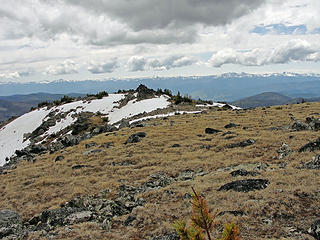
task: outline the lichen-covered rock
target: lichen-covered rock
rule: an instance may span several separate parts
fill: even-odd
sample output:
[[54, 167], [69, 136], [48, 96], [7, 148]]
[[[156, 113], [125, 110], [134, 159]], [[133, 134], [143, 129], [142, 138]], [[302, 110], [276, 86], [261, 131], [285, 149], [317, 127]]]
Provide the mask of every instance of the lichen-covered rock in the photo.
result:
[[233, 190], [239, 192], [247, 192], [251, 191], [264, 189], [270, 184], [269, 180], [263, 179], [247, 179], [245, 180], [239, 180], [228, 183], [222, 186], [217, 190], [220, 191], [224, 191]]
[[135, 143], [140, 142], [142, 138], [146, 137], [146, 133], [144, 132], [140, 132], [133, 134], [129, 137], [125, 143], [126, 144], [131, 143]]

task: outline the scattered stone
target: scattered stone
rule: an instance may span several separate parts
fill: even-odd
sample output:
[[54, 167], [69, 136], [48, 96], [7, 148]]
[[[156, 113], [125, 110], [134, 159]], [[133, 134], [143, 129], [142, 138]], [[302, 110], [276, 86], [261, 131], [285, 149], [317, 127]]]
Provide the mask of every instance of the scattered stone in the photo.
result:
[[224, 133], [223, 132], [222, 136], [231, 135], [229, 134], [234, 134], [234, 132], [228, 131]]
[[308, 233], [312, 236], [317, 240], [320, 240], [320, 219], [319, 219], [315, 221], [314, 221], [311, 226], [308, 230]]
[[61, 155], [60, 155], [55, 158], [55, 162], [57, 162], [61, 161], [65, 159], [65, 157]]
[[97, 143], [95, 142], [91, 142], [86, 144], [85, 145], [86, 150], [87, 149], [93, 147], [93, 146], [97, 146]]
[[251, 191], [264, 189], [270, 184], [269, 180], [263, 179], [247, 179], [245, 180], [239, 180], [228, 183], [222, 186], [217, 190], [220, 191], [226, 191], [233, 190], [239, 192], [247, 192]]
[[302, 168], [309, 169], [315, 169], [320, 170], [320, 156], [318, 153], [317, 155], [313, 157], [311, 161], [306, 163], [302, 165]]
[[98, 153], [102, 151], [101, 149], [94, 149], [92, 150], [91, 150], [83, 152], [83, 155], [87, 155], [95, 153]]
[[248, 171], [244, 169], [240, 169], [238, 170], [233, 171], [229, 174], [232, 174], [230, 175], [234, 177], [241, 176], [256, 176], [261, 174], [258, 172], [252, 171]]
[[201, 144], [200, 149], [205, 149], [210, 150], [211, 148], [211, 146], [209, 145], [202, 145]]
[[181, 147], [181, 145], [179, 144], [174, 144], [170, 147], [175, 148]]
[[[23, 228], [22, 225], [22, 220], [20, 216], [17, 212], [10, 210], [0, 210], [0, 237], [1, 239], [11, 235], [19, 236], [20, 235], [21, 236]], [[16, 238], [12, 238], [15, 239], [19, 239], [18, 237]]]
[[242, 147], [246, 147], [254, 144], [255, 142], [255, 140], [251, 139], [250, 139], [236, 143], [230, 144], [225, 147], [229, 148]]
[[307, 143], [307, 144], [301, 147], [298, 151], [300, 152], [311, 151], [320, 150], [320, 136], [316, 141]]
[[99, 147], [105, 148], [109, 148], [114, 146], [114, 143], [112, 142], [107, 142], [103, 144]]
[[124, 221], [123, 225], [126, 226], [132, 225], [132, 222], [136, 220], [136, 216], [129, 215], [125, 221]]
[[228, 128], [232, 128], [235, 127], [240, 126], [240, 125], [230, 122], [230, 123], [224, 126], [224, 127], [228, 129]]
[[194, 171], [189, 169], [187, 170], [183, 170], [185, 171], [180, 172], [179, 177], [178, 175], [177, 180], [181, 181], [192, 180], [194, 179], [195, 175]]
[[283, 143], [281, 147], [277, 150], [277, 152], [279, 155], [279, 159], [282, 159], [286, 157], [292, 153], [293, 151], [288, 144], [284, 143]]
[[93, 168], [93, 166], [87, 165], [79, 165], [81, 164], [72, 166], [73, 171], [74, 170], [84, 168]]
[[312, 117], [307, 117], [305, 121], [306, 122], [303, 122], [299, 120], [297, 120], [292, 124], [291, 129], [292, 129], [296, 131], [310, 130], [314, 130], [315, 131], [320, 130], [320, 119], [319, 119]]
[[141, 137], [142, 138], [146, 137], [146, 133], [144, 132], [139, 132], [134, 134], [133, 134], [129, 137], [125, 143], [125, 144], [132, 143], [136, 143], [141, 141]]
[[119, 162], [112, 162], [111, 165], [114, 166], [125, 166], [136, 165], [136, 162], [129, 160], [125, 161]]
[[222, 132], [221, 130], [217, 130], [212, 128], [206, 128], [205, 131], [206, 134], [212, 134]]
[[119, 129], [121, 129], [126, 127], [130, 127], [130, 122], [127, 120], [123, 120], [120, 122]]

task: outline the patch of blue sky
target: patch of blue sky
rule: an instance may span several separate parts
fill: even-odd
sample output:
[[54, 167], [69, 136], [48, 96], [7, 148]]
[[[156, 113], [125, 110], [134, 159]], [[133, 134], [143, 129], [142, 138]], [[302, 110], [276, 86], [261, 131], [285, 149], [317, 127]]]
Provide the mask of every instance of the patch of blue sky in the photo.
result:
[[273, 33], [273, 34], [284, 35], [300, 34], [302, 35], [306, 34], [307, 30], [307, 29], [306, 25], [299, 25], [289, 26], [282, 24], [273, 24], [269, 25], [261, 25], [255, 26], [253, 30], [249, 31], [252, 33], [256, 33], [262, 35]]

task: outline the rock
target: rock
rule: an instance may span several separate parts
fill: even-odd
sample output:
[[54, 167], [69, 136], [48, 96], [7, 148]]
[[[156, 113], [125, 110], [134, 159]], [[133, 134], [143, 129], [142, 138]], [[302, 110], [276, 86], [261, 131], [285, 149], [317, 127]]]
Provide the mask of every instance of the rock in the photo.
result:
[[93, 147], [93, 146], [97, 146], [97, 143], [95, 142], [91, 142], [86, 144], [85, 145], [86, 150], [87, 149]]
[[82, 154], [85, 155], [93, 154], [94, 153], [98, 153], [102, 151], [101, 149], [94, 149], [92, 150], [83, 152]]
[[73, 171], [74, 170], [84, 168], [94, 168], [92, 166], [88, 165], [76, 165], [72, 166]]
[[229, 128], [231, 128], [236, 127], [241, 125], [236, 124], [231, 122], [231, 123], [228, 124], [224, 126], [224, 127], [228, 129]]
[[105, 148], [109, 148], [115, 145], [114, 144], [113, 142], [107, 142], [101, 145], [100, 146], [100, 147]]
[[65, 147], [67, 147], [79, 144], [79, 139], [75, 136], [68, 134], [62, 138], [60, 142], [61, 142], [61, 144]]
[[107, 232], [111, 231], [112, 227], [112, 223], [110, 219], [106, 218], [103, 222], [102, 225], [102, 229], [106, 230]]
[[115, 126], [111, 125], [107, 125], [109, 124], [102, 126], [101, 129], [101, 133], [109, 132], [113, 132], [118, 130], [117, 129]]
[[247, 179], [245, 180], [239, 180], [228, 183], [222, 186], [217, 190], [220, 191], [224, 191], [233, 190], [239, 192], [247, 192], [251, 191], [264, 189], [270, 184], [269, 180], [263, 179]]
[[291, 129], [292, 129], [296, 131], [300, 131], [307, 130], [309, 129], [309, 125], [299, 120], [297, 120], [292, 124]]
[[175, 148], [181, 147], [181, 145], [179, 144], [174, 144], [170, 147]]
[[20, 216], [17, 212], [10, 210], [0, 210], [0, 237], [1, 239], [7, 237], [11, 235], [16, 236], [18, 237], [16, 238], [11, 238], [14, 239], [20, 239], [22, 238], [17, 236], [21, 236], [23, 233], [23, 231], [22, 220]]
[[162, 172], [158, 172], [160, 173], [156, 173], [150, 176], [150, 178], [147, 182], [143, 184], [143, 188], [147, 190], [147, 189], [151, 189], [164, 187], [172, 183], [175, 180], [171, 177], [167, 176], [167, 174]]
[[10, 210], [0, 210], [0, 228], [5, 227], [9, 228], [14, 225], [20, 225], [22, 224], [22, 220], [20, 216], [17, 212]]
[[65, 157], [61, 155], [60, 155], [55, 158], [55, 162], [57, 162], [61, 161], [65, 159]]
[[286, 157], [292, 153], [293, 151], [290, 147], [290, 146], [285, 143], [283, 143], [281, 147], [277, 150], [277, 152], [279, 155], [279, 159], [282, 159]]
[[307, 144], [301, 147], [298, 151], [300, 152], [311, 151], [320, 150], [320, 136], [316, 141], [307, 143]]
[[132, 143], [136, 143], [141, 141], [141, 137], [142, 138], [146, 137], [146, 133], [144, 132], [139, 132], [134, 134], [133, 134], [129, 137], [125, 143], [125, 144]]
[[65, 219], [65, 222], [69, 224], [75, 224], [90, 221], [92, 217], [93, 213], [90, 211], [83, 211], [81, 212], [77, 212], [70, 215]]
[[255, 140], [251, 139], [250, 139], [236, 143], [230, 144], [225, 147], [229, 148], [242, 147], [246, 147], [251, 145], [255, 143]]
[[179, 177], [178, 175], [177, 180], [182, 181], [190, 180], [194, 179], [195, 174], [194, 171], [190, 170], [185, 170], [181, 172], [180, 171]]
[[302, 168], [311, 169], [315, 169], [320, 170], [320, 155], [318, 154], [311, 159], [313, 160], [302, 165]]
[[212, 128], [206, 128], [205, 131], [206, 134], [212, 134], [222, 132], [221, 130], [217, 130]]
[[228, 131], [224, 133], [223, 132], [222, 136], [231, 135], [229, 134], [234, 134], [234, 132]]
[[120, 122], [119, 129], [121, 129], [126, 127], [130, 127], [130, 122], [127, 120], [123, 120]]
[[316, 131], [319, 130], [320, 130], [320, 119], [317, 119], [313, 117], [309, 117], [307, 118], [306, 119], [306, 123], [309, 125], [311, 129]]
[[315, 221], [314, 221], [311, 226], [308, 230], [308, 233], [312, 236], [317, 240], [320, 240], [320, 219], [319, 219]]
[[253, 171], [248, 171], [244, 169], [240, 169], [238, 170], [233, 171], [229, 174], [232, 174], [230, 175], [234, 177], [241, 176], [255, 176], [260, 175], [260, 173]]

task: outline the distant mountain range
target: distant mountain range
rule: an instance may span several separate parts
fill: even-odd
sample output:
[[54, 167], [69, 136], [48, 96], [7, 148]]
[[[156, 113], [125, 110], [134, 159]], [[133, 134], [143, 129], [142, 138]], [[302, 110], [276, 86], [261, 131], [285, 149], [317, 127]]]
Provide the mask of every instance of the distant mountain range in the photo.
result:
[[300, 103], [305, 101], [308, 102], [316, 102], [320, 101], [320, 97], [314, 98], [292, 98], [278, 93], [272, 92], [265, 92], [260, 94], [241, 99], [236, 101], [231, 102], [231, 104], [238, 106], [242, 108], [253, 108], [267, 106], [290, 104]]
[[[51, 102], [52, 101], [57, 100], [64, 96], [64, 94], [60, 94], [40, 93], [33, 93], [35, 94], [22, 95], [0, 96], [0, 122], [8, 119], [13, 116], [19, 116], [29, 111], [31, 107], [35, 107], [41, 102], [47, 101]], [[74, 97], [81, 96], [85, 95], [83, 94], [69, 93], [70, 94], [66, 94], [66, 95]]]
[[221, 75], [201, 76], [179, 77], [158, 77], [144, 78], [122, 79], [91, 80], [79, 81], [70, 81], [62, 79], [50, 82], [49, 81], [24, 83], [4, 82], [0, 83], [0, 96], [18, 94], [28, 94], [40, 92], [44, 92], [54, 94], [68, 94], [71, 88], [72, 92], [83, 93], [96, 93], [102, 91], [106, 91], [110, 93], [118, 91], [120, 89], [133, 89], [137, 88], [139, 84], [143, 84], [153, 89], [161, 88], [163, 89], [167, 88], [173, 91], [173, 93], [189, 94], [194, 98], [198, 98], [216, 101], [227, 101], [229, 102], [264, 92], [276, 92], [294, 98], [298, 97], [309, 98], [319, 96], [320, 88], [320, 75], [316, 74], [299, 74], [295, 73], [269, 74], [228, 73]]

